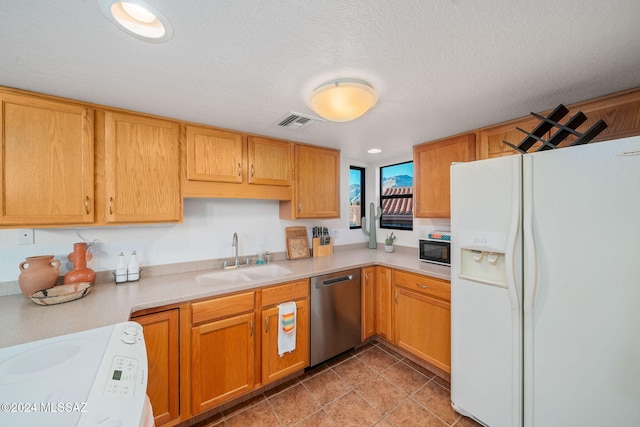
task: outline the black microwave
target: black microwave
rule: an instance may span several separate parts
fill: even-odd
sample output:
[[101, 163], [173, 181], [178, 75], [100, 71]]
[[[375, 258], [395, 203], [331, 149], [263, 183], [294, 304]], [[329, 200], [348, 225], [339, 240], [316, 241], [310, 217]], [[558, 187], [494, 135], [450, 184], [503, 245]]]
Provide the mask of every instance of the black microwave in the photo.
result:
[[451, 260], [451, 234], [448, 232], [434, 232], [429, 232], [428, 237], [419, 239], [419, 259], [422, 261], [441, 265], [450, 266]]

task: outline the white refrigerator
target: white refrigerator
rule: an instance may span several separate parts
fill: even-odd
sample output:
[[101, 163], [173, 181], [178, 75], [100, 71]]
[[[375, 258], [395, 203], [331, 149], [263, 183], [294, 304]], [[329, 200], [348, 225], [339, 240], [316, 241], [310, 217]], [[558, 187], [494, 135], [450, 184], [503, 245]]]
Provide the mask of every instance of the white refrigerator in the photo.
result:
[[451, 401], [455, 410], [491, 427], [640, 426], [640, 136], [540, 152], [451, 165], [451, 218], [452, 240], [451, 303]]

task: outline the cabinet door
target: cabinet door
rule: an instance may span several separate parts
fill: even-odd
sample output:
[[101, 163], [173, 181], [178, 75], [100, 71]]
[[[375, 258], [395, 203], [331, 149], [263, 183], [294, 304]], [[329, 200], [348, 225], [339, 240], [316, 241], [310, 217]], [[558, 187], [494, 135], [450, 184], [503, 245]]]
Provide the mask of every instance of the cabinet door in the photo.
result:
[[242, 134], [210, 128], [186, 125], [186, 180], [191, 181], [198, 181], [238, 183], [243, 182], [243, 139]]
[[159, 426], [179, 420], [179, 346], [178, 309], [166, 311], [142, 316], [131, 319], [143, 325], [144, 336], [147, 352], [149, 372], [148, 376], [147, 393], [151, 402], [155, 419], [155, 425]]
[[147, 222], [163, 222], [180, 221], [182, 216], [182, 200], [180, 190], [179, 163], [179, 125], [174, 122], [125, 113], [105, 112], [105, 151], [106, 223]]
[[396, 286], [395, 291], [395, 344], [399, 347], [408, 351], [424, 360], [445, 371], [450, 373], [450, 306], [449, 302], [434, 298]]
[[339, 152], [337, 151], [302, 145], [298, 145], [295, 150], [296, 154], [295, 213], [295, 218], [338, 218], [340, 214], [339, 202], [340, 188]]
[[414, 160], [415, 186], [415, 216], [430, 218], [450, 218], [450, 166], [452, 162], [463, 162], [475, 160], [475, 134], [467, 134], [442, 141], [414, 146], [413, 156]]
[[280, 356], [278, 352], [278, 330], [279, 326], [278, 317], [278, 306], [273, 307], [262, 310], [262, 381], [264, 385], [293, 373], [300, 371], [309, 365], [309, 336], [310, 332], [309, 323], [309, 299], [307, 298], [296, 301], [297, 314], [296, 325], [296, 349]]
[[293, 144], [282, 141], [277, 141], [253, 136], [248, 139], [248, 165], [249, 171], [248, 182], [251, 184], [270, 185], [287, 186], [291, 185], [292, 180], [293, 158]]
[[367, 267], [362, 269], [361, 279], [362, 283], [361, 287], [362, 291], [362, 341], [376, 334], [375, 313], [375, 303], [376, 273], [375, 275], [376, 267]]
[[[525, 117], [520, 119], [482, 129], [478, 133], [478, 159], [484, 159], [493, 158], [517, 154], [517, 152], [502, 142], [506, 141], [516, 146], [521, 142], [526, 135], [516, 129], [520, 128], [528, 132], [532, 131], [541, 121], [532, 117]], [[534, 146], [536, 150], [540, 143]], [[549, 135], [543, 136], [548, 139]]]
[[211, 408], [254, 389], [254, 362], [255, 352], [254, 321], [255, 313], [251, 312], [193, 327], [191, 337], [191, 389], [192, 411], [194, 415]]
[[376, 333], [380, 336], [390, 341], [393, 341], [392, 326], [392, 293], [391, 270], [390, 268], [377, 266], [376, 269], [376, 279], [375, 281], [376, 289], [375, 293], [376, 297]]
[[0, 93], [1, 112], [0, 131], [0, 225], [87, 224], [94, 222], [94, 165], [93, 110], [83, 106], [24, 95]]

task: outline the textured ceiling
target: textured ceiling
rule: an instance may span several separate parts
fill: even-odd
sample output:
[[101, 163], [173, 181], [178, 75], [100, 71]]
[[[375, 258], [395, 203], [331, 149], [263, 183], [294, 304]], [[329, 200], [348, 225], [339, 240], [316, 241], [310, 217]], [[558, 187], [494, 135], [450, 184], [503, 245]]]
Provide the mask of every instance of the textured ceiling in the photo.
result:
[[[370, 164], [385, 159], [410, 159], [412, 145], [555, 107], [559, 103], [572, 103], [640, 85], [640, 0], [489, 0], [485, 1], [443, 0], [352, 1], [344, 0], [303, 1], [299, 0], [147, 0], [171, 20], [175, 35], [166, 44], [149, 43], [130, 37], [102, 16], [97, 0], [0, 0], [0, 85], [9, 86], [195, 122], [342, 149], [344, 157]], [[304, 132], [274, 127], [273, 122], [290, 111], [311, 115], [306, 98], [316, 86], [328, 80], [347, 77], [368, 80], [379, 92], [379, 103], [360, 119], [345, 123], [324, 122]], [[365, 153], [371, 146], [384, 149], [377, 157]]]

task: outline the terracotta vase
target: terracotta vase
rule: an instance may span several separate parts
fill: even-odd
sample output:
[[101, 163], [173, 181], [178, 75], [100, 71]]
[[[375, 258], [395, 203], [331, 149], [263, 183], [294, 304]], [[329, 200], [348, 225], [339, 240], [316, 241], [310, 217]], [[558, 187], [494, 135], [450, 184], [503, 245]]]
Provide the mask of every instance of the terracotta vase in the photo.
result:
[[92, 254], [87, 251], [87, 243], [75, 243], [73, 252], [69, 254], [68, 259], [73, 263], [74, 268], [65, 275], [63, 281], [64, 284], [68, 284], [84, 282], [94, 283], [96, 274], [92, 269], [86, 267], [86, 262], [92, 259]]
[[19, 268], [21, 272], [18, 278], [19, 285], [24, 295], [28, 298], [35, 292], [53, 287], [56, 283], [59, 277], [59, 272], [60, 260], [54, 260], [54, 255], [43, 255], [41, 256], [27, 257], [26, 260], [20, 263]]

